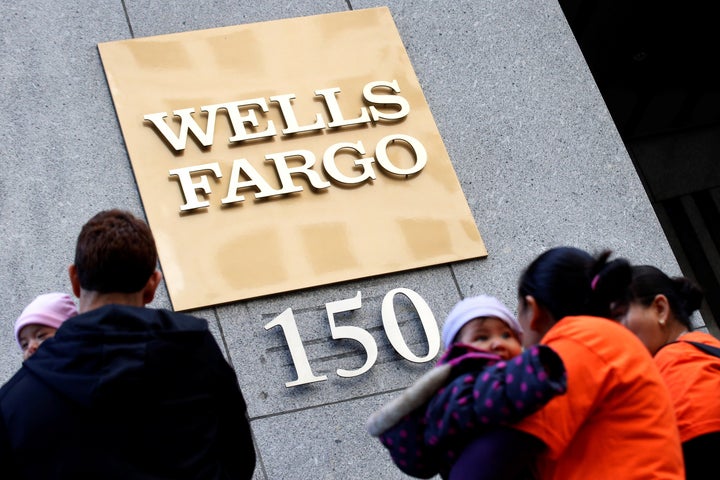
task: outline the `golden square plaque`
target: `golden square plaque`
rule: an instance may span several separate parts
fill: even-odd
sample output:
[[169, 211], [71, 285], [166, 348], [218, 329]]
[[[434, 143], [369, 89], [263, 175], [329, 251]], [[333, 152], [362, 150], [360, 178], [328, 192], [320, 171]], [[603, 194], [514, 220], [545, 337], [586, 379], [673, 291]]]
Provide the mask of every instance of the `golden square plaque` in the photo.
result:
[[157, 242], [161, 266], [174, 310], [185, 310], [488, 255], [389, 9], [383, 7], [103, 43], [98, 47], [147, 218]]

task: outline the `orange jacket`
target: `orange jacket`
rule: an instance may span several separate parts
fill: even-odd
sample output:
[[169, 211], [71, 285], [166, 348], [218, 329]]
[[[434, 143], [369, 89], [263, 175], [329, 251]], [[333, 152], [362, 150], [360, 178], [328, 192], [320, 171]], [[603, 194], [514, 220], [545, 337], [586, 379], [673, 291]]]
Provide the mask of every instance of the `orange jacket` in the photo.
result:
[[646, 348], [628, 329], [613, 321], [601, 318], [582, 316], [564, 318], [554, 325], [541, 341], [559, 353], [567, 369], [567, 393], [553, 399], [539, 411], [519, 423], [516, 427], [542, 440], [548, 448], [540, 459], [538, 467], [539, 478], [565, 480], [577, 479], [590, 480], [674, 479], [684, 480], [684, 467], [680, 440], [668, 389]]
[[665, 345], [656, 354], [654, 359], [669, 389], [678, 423], [681, 441], [685, 442], [700, 435], [720, 430], [720, 358], [711, 355], [686, 342], [691, 341], [708, 344], [720, 348], [720, 340], [706, 333], [700, 332], [692, 332], [682, 336], [679, 341]]

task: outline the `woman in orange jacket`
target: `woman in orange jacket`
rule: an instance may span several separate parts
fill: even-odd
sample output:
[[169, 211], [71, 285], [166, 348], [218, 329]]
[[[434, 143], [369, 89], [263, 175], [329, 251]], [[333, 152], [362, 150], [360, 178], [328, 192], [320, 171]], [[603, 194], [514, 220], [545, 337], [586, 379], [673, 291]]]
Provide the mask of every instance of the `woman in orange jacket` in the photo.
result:
[[[715, 456], [720, 449], [720, 340], [707, 333], [695, 330], [689, 317], [700, 308], [703, 295], [699, 287], [687, 278], [681, 277], [672, 278], [653, 266], [634, 266], [632, 270], [632, 279], [623, 296], [613, 303], [613, 316], [638, 336], [653, 357], [669, 389], [678, 423], [688, 480], [707, 478], [707, 472], [715, 470], [717, 461]], [[605, 279], [600, 277], [599, 283], [603, 283]]]

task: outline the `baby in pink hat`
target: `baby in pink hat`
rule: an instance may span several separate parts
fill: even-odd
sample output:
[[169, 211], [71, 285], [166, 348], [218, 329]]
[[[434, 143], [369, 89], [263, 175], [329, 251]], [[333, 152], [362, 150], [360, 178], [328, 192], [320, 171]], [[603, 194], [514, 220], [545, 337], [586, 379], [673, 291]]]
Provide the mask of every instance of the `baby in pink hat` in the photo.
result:
[[[445, 350], [434, 368], [429, 370], [400, 394], [371, 415], [366, 424], [367, 432], [378, 438], [400, 470], [413, 477], [430, 478], [439, 474], [442, 478], [449, 478], [455, 462], [472, 439], [488, 427], [514, 423], [537, 410], [553, 397], [564, 392], [566, 388], [565, 368], [559, 356], [548, 347], [537, 345], [524, 351], [522, 345], [523, 331], [516, 317], [495, 296], [479, 295], [459, 301], [450, 312], [443, 326], [442, 337]], [[477, 432], [459, 433], [469, 425], [477, 425]], [[456, 478], [472, 478], [464, 472]]]
[[37, 296], [22, 312], [15, 323], [14, 332], [15, 337], [23, 353], [23, 360], [27, 360], [37, 349], [43, 341], [54, 336], [56, 331], [64, 321], [78, 313], [77, 307], [70, 295], [62, 293], [49, 293]]
[[505, 361], [522, 353], [522, 338], [523, 332], [519, 322], [504, 304], [494, 297], [486, 295], [468, 297], [456, 304], [449, 314], [443, 327], [442, 334], [443, 343], [446, 350], [450, 349], [453, 344], [459, 344], [470, 345], [478, 349], [493, 352]]

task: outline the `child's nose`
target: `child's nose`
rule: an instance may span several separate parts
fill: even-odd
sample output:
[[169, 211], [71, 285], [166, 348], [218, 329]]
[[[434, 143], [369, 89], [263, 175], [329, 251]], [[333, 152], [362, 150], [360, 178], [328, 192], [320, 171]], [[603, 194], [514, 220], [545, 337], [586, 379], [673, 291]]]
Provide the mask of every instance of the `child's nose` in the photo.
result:
[[25, 360], [36, 352], [41, 342], [35, 339], [31, 339], [28, 343], [28, 346], [25, 352]]

